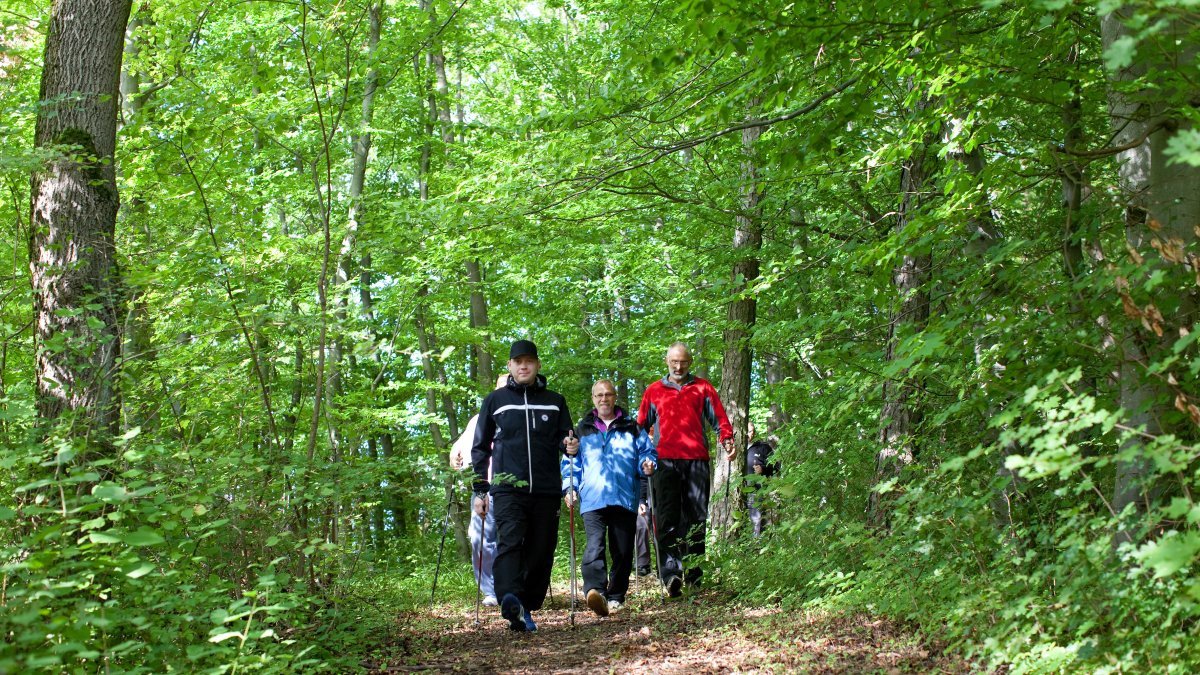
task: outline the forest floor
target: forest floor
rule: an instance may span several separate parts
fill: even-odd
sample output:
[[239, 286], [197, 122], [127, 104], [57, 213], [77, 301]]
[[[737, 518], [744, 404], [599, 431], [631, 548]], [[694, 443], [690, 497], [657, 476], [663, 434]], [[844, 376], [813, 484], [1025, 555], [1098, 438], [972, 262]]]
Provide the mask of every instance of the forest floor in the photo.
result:
[[555, 587], [542, 610], [533, 614], [539, 628], [534, 634], [509, 631], [497, 608], [482, 608], [478, 626], [474, 607], [441, 605], [428, 612], [402, 614], [397, 620], [396, 635], [361, 665], [373, 673], [432, 672], [457, 673], [497, 672], [514, 673], [754, 673], [801, 672], [824, 673], [960, 673], [979, 671], [979, 666], [945, 654], [939, 646], [927, 643], [909, 627], [875, 617], [817, 612], [787, 612], [776, 606], [745, 606], [721, 590], [705, 590], [669, 600], [645, 577], [632, 590], [625, 607], [603, 619], [593, 614], [579, 601], [571, 627], [567, 586]]

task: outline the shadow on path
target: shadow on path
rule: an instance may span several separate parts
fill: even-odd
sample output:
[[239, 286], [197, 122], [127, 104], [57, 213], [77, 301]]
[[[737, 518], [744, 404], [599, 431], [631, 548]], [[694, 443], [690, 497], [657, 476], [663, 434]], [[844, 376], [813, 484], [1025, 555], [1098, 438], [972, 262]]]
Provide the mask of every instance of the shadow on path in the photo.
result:
[[511, 632], [495, 608], [484, 608], [477, 628], [474, 608], [442, 606], [429, 613], [410, 613], [399, 616], [398, 637], [375, 658], [362, 664], [374, 673], [434, 672], [457, 673], [719, 673], [800, 672], [843, 673], [876, 672], [964, 673], [977, 669], [922, 642], [917, 635], [893, 623], [872, 617], [801, 612], [788, 614], [777, 607], [749, 607], [735, 604], [730, 596], [719, 591], [706, 591], [667, 601], [644, 583], [624, 609], [601, 619], [579, 604], [572, 629], [565, 589], [555, 588], [552, 599], [535, 616], [540, 630], [532, 634]]

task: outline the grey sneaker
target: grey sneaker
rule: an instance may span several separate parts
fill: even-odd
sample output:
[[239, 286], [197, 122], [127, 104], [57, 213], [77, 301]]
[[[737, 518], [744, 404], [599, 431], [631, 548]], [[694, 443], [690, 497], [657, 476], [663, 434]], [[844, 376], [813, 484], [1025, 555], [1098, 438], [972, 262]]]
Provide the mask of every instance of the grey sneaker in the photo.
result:
[[483, 597], [482, 602], [483, 606], [493, 607], [498, 606], [498, 602], [497, 598], [493, 595], [488, 595]]
[[592, 589], [588, 591], [586, 598], [586, 604], [595, 614], [601, 617], [606, 617], [609, 613], [609, 606], [607, 601], [603, 595], [596, 589]]
[[623, 605], [622, 601], [614, 600], [609, 600], [607, 604], [610, 613], [618, 611], [622, 609]]

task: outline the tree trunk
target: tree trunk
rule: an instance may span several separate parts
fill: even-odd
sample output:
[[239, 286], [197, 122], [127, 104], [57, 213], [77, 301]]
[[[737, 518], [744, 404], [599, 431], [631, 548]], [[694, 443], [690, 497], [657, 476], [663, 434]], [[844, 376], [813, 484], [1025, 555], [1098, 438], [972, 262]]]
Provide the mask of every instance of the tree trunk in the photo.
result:
[[[153, 344], [153, 322], [145, 298], [147, 288], [125, 283], [127, 305], [124, 309], [125, 317], [122, 329], [122, 341], [119, 370], [124, 381], [138, 381], [142, 374], [152, 371], [148, 366], [156, 359]], [[117, 132], [138, 118], [146, 99], [140, 92], [141, 84], [139, 73], [130, 70], [130, 62], [136, 59], [142, 48], [139, 30], [147, 21], [139, 14], [129, 21], [126, 31], [120, 85], [122, 113]], [[118, 215], [123, 230], [129, 230], [141, 234], [149, 244], [151, 233], [148, 224], [149, 214], [145, 200], [136, 191]], [[157, 409], [147, 401], [137, 408], [130, 406], [126, 391], [122, 397], [122, 427], [125, 432], [137, 426], [143, 433], [151, 431], [158, 421]]]
[[[922, 384], [905, 369], [893, 379], [885, 380], [883, 385], [880, 444], [876, 457], [873, 484], [877, 486], [888, 481], [898, 480], [903, 469], [914, 461], [917, 455], [917, 448], [912, 440], [912, 432], [921, 422], [921, 413], [916, 396]], [[893, 284], [897, 292], [897, 304], [890, 317], [885, 359], [889, 363], [902, 359], [901, 343], [911, 332], [923, 330], [930, 313], [929, 284], [932, 261], [931, 253], [921, 244], [907, 243], [912, 250], [904, 255], [893, 274]], [[937, 135], [931, 135], [903, 165], [901, 181], [901, 203], [895, 222], [895, 232], [903, 241], [912, 236], [904, 232], [916, 216], [930, 188], [929, 184], [934, 160], [930, 152]], [[888, 494], [882, 494], [873, 489], [868, 501], [868, 521], [873, 527], [888, 527], [896, 491], [894, 487]]]
[[1063, 267], [1068, 278], [1073, 282], [1078, 282], [1083, 274], [1085, 267], [1084, 243], [1087, 229], [1082, 221], [1082, 208], [1084, 184], [1084, 168], [1071, 154], [1083, 145], [1083, 124], [1080, 85], [1076, 83], [1071, 98], [1064, 104], [1063, 115], [1065, 160], [1060, 171], [1061, 177], [1062, 205], [1065, 216], [1063, 231]]
[[[429, 199], [428, 179], [432, 169], [432, 135], [435, 127], [442, 144], [443, 155], [456, 140], [452, 123], [448, 80], [445, 65], [445, 58], [439, 37], [440, 28], [433, 0], [421, 0], [420, 7], [429, 16], [431, 36], [426, 61], [434, 80], [424, 78], [428, 91], [429, 118], [427, 124], [427, 137], [422, 156], [421, 200]], [[442, 407], [448, 424], [450, 440], [457, 437], [458, 429], [456, 409], [448, 388], [445, 367], [441, 362], [433, 363], [430, 353], [436, 341], [423, 306], [428, 290], [425, 286], [420, 289], [417, 327], [422, 355], [422, 364], [427, 380], [440, 386]], [[469, 322], [473, 328], [487, 326], [486, 303], [481, 291], [482, 273], [476, 260], [472, 259], [465, 266], [470, 286]], [[443, 490], [450, 507], [450, 515], [461, 553], [470, 553], [466, 533], [469, 514], [460, 500], [455, 501], [454, 476], [447, 475]], [[489, 381], [492, 370], [490, 355], [486, 344], [480, 349], [474, 350], [477, 364], [476, 372], [484, 392], [492, 391], [495, 382]], [[449, 464], [449, 446], [438, 431], [433, 439], [443, 465]], [[427, 406], [430, 413], [436, 415], [436, 396], [431, 389], [427, 394]], [[486, 379], [482, 378], [485, 372], [490, 376]], [[447, 158], [445, 165], [451, 164]]]
[[[733, 244], [736, 259], [731, 276], [734, 298], [728, 308], [728, 325], [724, 333], [724, 351], [720, 396], [734, 430], [736, 447], [743, 453], [748, 444], [746, 436], [749, 410], [752, 363], [751, 339], [756, 319], [757, 300], [749, 289], [759, 274], [759, 256], [762, 244], [761, 207], [762, 186], [759, 180], [755, 145], [762, 132], [762, 127], [750, 127], [742, 132], [743, 151], [746, 156], [742, 166], [742, 212], [738, 215]], [[713, 528], [726, 537], [732, 532], [733, 514], [740, 501], [741, 482], [733, 479], [733, 472], [741, 473], [741, 453], [732, 462], [719, 450], [710, 500], [712, 506], [710, 510]], [[757, 109], [759, 103], [755, 100], [751, 109]]]
[[[972, 204], [965, 225], [963, 250], [966, 266], [982, 272], [986, 280], [968, 302], [983, 311], [977, 314], [978, 320], [971, 325], [977, 369], [980, 374], [978, 385], [982, 390], [990, 392], [987, 417], [992, 419], [1005, 405], [1002, 393], [1006, 388], [992, 385], [1002, 379], [1007, 368], [995, 352], [996, 339], [990, 323], [995, 318], [986, 311], [992, 299], [1007, 292], [1000, 269], [993, 271], [986, 268], [990, 265], [1002, 268], [1003, 262], [994, 260], [995, 248], [1003, 242], [1003, 236], [995, 220], [983, 179], [985, 161], [978, 147], [966, 151], [958, 141], [966, 135], [962, 119], [951, 119], [946, 128], [945, 140], [949, 159], [959, 164], [974, 180], [964, 184], [972, 191], [964, 202]], [[1011, 535], [1014, 522], [1013, 506], [1018, 498], [1023, 482], [1020, 476], [1007, 466], [1008, 457], [1017, 452], [1017, 445], [1009, 443], [996, 458], [995, 473], [1002, 485], [992, 498], [992, 510], [1000, 526]], [[999, 436], [999, 430], [989, 428], [985, 433], [985, 443], [995, 442]], [[964, 185], [963, 181], [955, 181], [956, 185]]]
[[[616, 361], [617, 365], [616, 378], [617, 401], [631, 410], [636, 411], [629, 396], [628, 348], [626, 339], [622, 338], [617, 347]], [[616, 316], [621, 328], [621, 333], [624, 337], [630, 324], [629, 300], [622, 294], [626, 291], [618, 290], [615, 300], [616, 306]]]
[[478, 258], [465, 262], [470, 288], [470, 324], [474, 332], [477, 342], [471, 345], [476, 368], [477, 380], [481, 392], [490, 392], [494, 387], [495, 379], [493, 358], [490, 349], [490, 336], [488, 332], [489, 323], [487, 301], [482, 289], [482, 271]]
[[[343, 340], [348, 319], [348, 310], [352, 293], [351, 281], [355, 276], [355, 261], [366, 172], [369, 161], [372, 137], [370, 131], [373, 120], [375, 95], [378, 82], [378, 72], [372, 66], [364, 75], [360, 120], [351, 135], [351, 173], [349, 177], [349, 203], [346, 229], [340, 245], [338, 263], [335, 270], [335, 284], [338, 295], [336, 314], [337, 337], [332, 341], [328, 383], [328, 435], [336, 463], [343, 461], [343, 447], [353, 454], [360, 447], [360, 439], [346, 436], [338, 429], [336, 412], [345, 387], [345, 372], [355, 364], [352, 356], [348, 359], [344, 355]], [[369, 27], [367, 39], [367, 61], [373, 62], [381, 38], [382, 12], [381, 2], [374, 2], [368, 8]]]
[[792, 415], [779, 399], [781, 386], [790, 379], [796, 379], [795, 368], [783, 357], [777, 354], [768, 354], [763, 359], [767, 389], [770, 393], [770, 416], [763, 436], [769, 436], [778, 433], [781, 429], [791, 425]]
[[432, 346], [427, 324], [425, 302], [428, 292], [427, 287], [423, 286], [418, 290], [417, 305], [414, 311], [414, 323], [417, 333], [422, 369], [427, 384], [426, 393], [426, 412], [430, 419], [429, 430], [433, 443], [440, 456], [447, 455], [446, 462], [448, 464], [448, 445], [442, 432], [441, 425], [436, 421], [439, 417], [438, 412], [437, 393], [434, 385], [437, 380], [435, 368], [431, 354]]
[[[1168, 118], [1165, 97], [1173, 96], [1188, 103], [1196, 98], [1195, 86], [1189, 91], [1150, 86], [1163, 69], [1155, 67], [1150, 58], [1164, 58], [1171, 63], [1191, 63], [1196, 54], [1196, 45], [1191, 42], [1185, 27], [1172, 23], [1156, 46], [1145, 44], [1137, 52], [1132, 63], [1111, 75], [1115, 83], [1109, 93], [1109, 111], [1114, 132], [1113, 145], [1127, 148], [1118, 155], [1119, 187], [1125, 198], [1126, 242], [1140, 270], [1118, 288], [1130, 319], [1139, 319], [1145, 330], [1131, 322], [1123, 335], [1120, 395], [1128, 425], [1144, 433], [1129, 435], [1121, 447], [1112, 505], [1118, 514], [1130, 507], [1137, 516], [1122, 523], [1113, 544], [1134, 541], [1160, 496], [1163, 484], [1155, 477], [1153, 461], [1144, 452], [1149, 439], [1171, 431], [1165, 422], [1171, 415], [1172, 399], [1178, 400], [1164, 376], [1147, 374], [1148, 366], [1171, 353], [1172, 331], [1163, 331], [1163, 316], [1157, 306], [1176, 307], [1171, 320], [1190, 329], [1196, 317], [1195, 298], [1172, 283], [1157, 284], [1150, 294], [1146, 284], [1156, 273], [1169, 275], [1182, 267], [1184, 252], [1191, 250], [1197, 238], [1194, 227], [1200, 220], [1200, 169], [1183, 163], [1171, 163], [1166, 151], [1174, 136], [1192, 133], [1193, 125], [1185, 119]], [[1135, 36], [1125, 24], [1131, 10], [1127, 7], [1102, 17], [1102, 38], [1106, 50], [1120, 39]], [[1128, 84], [1142, 80], [1146, 94], [1128, 91]]]
[[115, 226], [119, 203], [116, 185], [114, 154], [123, 42], [131, 7], [130, 0], [91, 1], [59, 0], [53, 4], [46, 42], [34, 146], [57, 155], [32, 174], [30, 264], [34, 298], [37, 415], [46, 424], [70, 414], [73, 435], [106, 448], [118, 418], [114, 370], [120, 346], [118, 333], [119, 277], [115, 252]]

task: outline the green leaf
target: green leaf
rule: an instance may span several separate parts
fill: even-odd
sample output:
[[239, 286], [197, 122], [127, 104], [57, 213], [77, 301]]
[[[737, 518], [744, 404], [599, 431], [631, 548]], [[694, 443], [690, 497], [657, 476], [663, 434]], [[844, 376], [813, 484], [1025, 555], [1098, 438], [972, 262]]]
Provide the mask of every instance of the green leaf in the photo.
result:
[[142, 577], [151, 572], [155, 569], [155, 566], [148, 562], [142, 562], [132, 569], [125, 572], [126, 576], [137, 579]]
[[1153, 569], [1155, 578], [1165, 578], [1191, 565], [1200, 549], [1200, 533], [1192, 532], [1185, 533], [1171, 532], [1157, 540], [1143, 545], [1134, 556], [1146, 567]]
[[1106, 67], [1111, 71], [1116, 71], [1131, 65], [1136, 54], [1137, 42], [1132, 36], [1125, 35], [1118, 38], [1104, 51], [1104, 58]]
[[111, 484], [103, 484], [95, 486], [92, 491], [92, 495], [98, 499], [109, 502], [121, 502], [129, 500], [129, 494], [123, 486], [109, 483]]
[[163, 537], [156, 532], [147, 528], [139, 528], [138, 530], [131, 532], [125, 534], [122, 538], [124, 542], [132, 546], [147, 546], [160, 544], [165, 541]]
[[1174, 353], [1178, 354], [1183, 351], [1200, 337], [1200, 330], [1192, 330], [1185, 335], [1179, 338], [1174, 344], [1172, 348]]
[[106, 532], [90, 532], [88, 538], [91, 542], [99, 544], [114, 544], [122, 542], [122, 538]]

